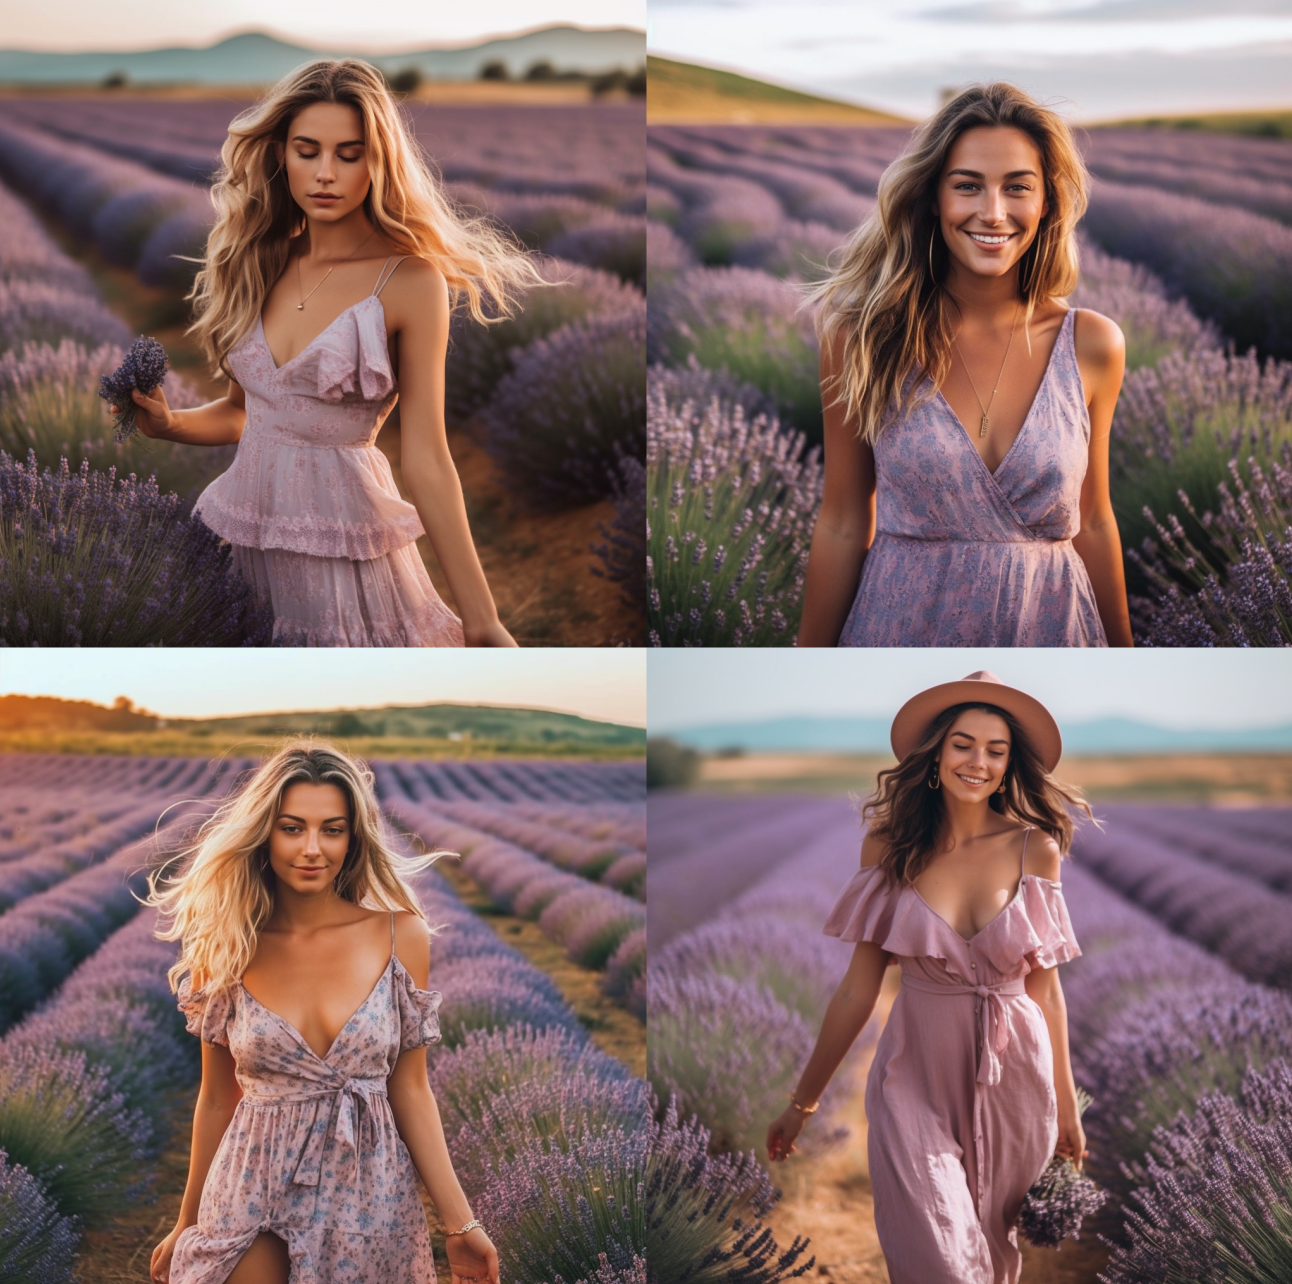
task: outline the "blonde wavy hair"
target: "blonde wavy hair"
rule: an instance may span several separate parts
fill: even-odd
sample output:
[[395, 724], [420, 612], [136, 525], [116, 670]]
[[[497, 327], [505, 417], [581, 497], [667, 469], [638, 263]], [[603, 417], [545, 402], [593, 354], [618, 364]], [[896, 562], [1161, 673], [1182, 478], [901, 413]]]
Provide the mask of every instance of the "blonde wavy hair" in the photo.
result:
[[543, 283], [526, 252], [514, 238], [483, 216], [471, 216], [450, 200], [377, 69], [357, 59], [320, 59], [287, 74], [262, 100], [233, 119], [221, 152], [221, 162], [211, 193], [217, 216], [190, 295], [196, 320], [189, 330], [214, 365], [231, 377], [226, 356], [255, 323], [268, 292], [288, 263], [290, 243], [305, 230], [306, 216], [291, 195], [276, 147], [286, 143], [291, 122], [302, 109], [320, 101], [353, 106], [362, 122], [371, 185], [363, 206], [366, 216], [399, 253], [430, 260], [445, 275], [453, 308], [464, 300], [473, 319], [485, 325], [511, 316], [518, 287]]
[[[1040, 149], [1048, 210], [1019, 264], [1020, 291], [1025, 301], [1025, 335], [1037, 302], [1069, 295], [1078, 282], [1075, 230], [1088, 204], [1089, 176], [1068, 124], [1056, 113], [1008, 83], [998, 82], [966, 88], [915, 131], [905, 152], [886, 169], [879, 183], [877, 207], [845, 244], [837, 267], [808, 294], [818, 307], [817, 326], [822, 348], [843, 336], [842, 367], [826, 394], [859, 424], [858, 436], [872, 446], [889, 416], [899, 414], [908, 395], [911, 409], [930, 400], [950, 371], [953, 301], [944, 287], [950, 258], [933, 206], [951, 148], [963, 132], [978, 127], [1013, 127], [1026, 133]], [[930, 381], [910, 392], [910, 383], [920, 373]]]
[[187, 973], [192, 976], [193, 989], [214, 993], [238, 982], [255, 956], [259, 931], [273, 912], [273, 876], [269, 863], [269, 839], [287, 788], [298, 783], [336, 785], [347, 798], [352, 842], [333, 886], [338, 896], [356, 905], [379, 910], [406, 910], [426, 919], [408, 880], [447, 852], [406, 855], [397, 850], [384, 826], [370, 768], [328, 744], [308, 739], [289, 740], [200, 826], [192, 843], [174, 860], [149, 874], [145, 903], [160, 910], [156, 939], [182, 941], [180, 956], [166, 974], [174, 991]]

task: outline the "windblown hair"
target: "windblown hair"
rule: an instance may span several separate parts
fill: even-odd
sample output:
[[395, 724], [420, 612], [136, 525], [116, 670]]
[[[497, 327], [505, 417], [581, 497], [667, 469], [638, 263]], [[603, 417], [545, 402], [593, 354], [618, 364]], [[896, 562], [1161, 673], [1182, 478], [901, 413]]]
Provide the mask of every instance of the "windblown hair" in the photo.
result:
[[261, 765], [243, 786], [223, 803], [198, 830], [193, 842], [175, 861], [149, 874], [145, 903], [156, 907], [169, 922], [157, 926], [157, 939], [182, 941], [179, 959], [167, 972], [173, 989], [185, 974], [192, 974], [194, 989], [213, 993], [239, 981], [255, 955], [259, 931], [270, 916], [274, 905], [274, 877], [269, 862], [269, 839], [287, 788], [298, 783], [336, 785], [347, 798], [351, 836], [350, 846], [333, 886], [340, 898], [370, 909], [407, 910], [425, 919], [416, 895], [406, 880], [447, 853], [438, 851], [419, 856], [400, 854], [385, 830], [370, 768], [329, 745], [308, 739], [289, 741]]
[[950, 371], [953, 301], [945, 287], [950, 258], [934, 210], [938, 186], [954, 143], [965, 131], [982, 126], [1009, 126], [1025, 132], [1040, 150], [1048, 210], [1019, 264], [1019, 289], [1025, 302], [1024, 335], [1038, 302], [1070, 294], [1079, 280], [1075, 229], [1087, 206], [1089, 177], [1069, 127], [1061, 117], [1010, 84], [997, 82], [965, 89], [916, 130], [905, 152], [886, 169], [879, 183], [877, 207], [845, 245], [838, 265], [808, 296], [818, 306], [817, 327], [823, 348], [843, 337], [841, 368], [826, 394], [858, 423], [858, 436], [872, 446], [888, 417], [901, 413], [906, 398], [913, 408], [931, 399]]
[[1081, 809], [1093, 820], [1093, 814], [1078, 789], [1062, 783], [1045, 770], [1037, 751], [1013, 715], [992, 704], [964, 703], [950, 707], [932, 720], [919, 744], [895, 767], [879, 772], [875, 791], [860, 810], [863, 820], [870, 819], [876, 836], [884, 839], [887, 849], [880, 862], [889, 883], [896, 886], [910, 885], [934, 858], [945, 820], [941, 790], [929, 788], [935, 766], [934, 760], [956, 719], [967, 710], [981, 710], [1001, 717], [1009, 728], [1011, 741], [1004, 781], [1005, 794], [993, 793], [988, 803], [993, 810], [1037, 828], [1053, 837], [1065, 855], [1070, 848], [1075, 826], [1069, 807]]
[[371, 183], [363, 208], [370, 221], [400, 253], [430, 260], [446, 277], [452, 307], [464, 300], [472, 318], [484, 325], [502, 320], [513, 313], [517, 288], [542, 282], [530, 259], [515, 239], [484, 217], [468, 215], [448, 198], [376, 68], [358, 59], [322, 59], [290, 72], [257, 104], [236, 116], [230, 125], [212, 192], [217, 218], [207, 242], [206, 255], [191, 292], [196, 319], [190, 330], [214, 365], [229, 374], [226, 356], [254, 324], [268, 292], [288, 263], [290, 242], [306, 228], [305, 214], [292, 197], [276, 148], [286, 143], [291, 122], [301, 110], [319, 101], [353, 106], [361, 119]]

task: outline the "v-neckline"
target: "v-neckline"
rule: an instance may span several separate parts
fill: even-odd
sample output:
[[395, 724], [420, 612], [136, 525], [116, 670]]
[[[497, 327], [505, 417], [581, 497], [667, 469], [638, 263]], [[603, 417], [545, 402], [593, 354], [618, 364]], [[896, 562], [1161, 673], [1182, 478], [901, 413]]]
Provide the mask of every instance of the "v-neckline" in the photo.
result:
[[967, 945], [971, 944], [980, 936], [990, 928], [1009, 911], [1022, 895], [1023, 885], [1028, 876], [1024, 872], [1020, 877], [1018, 887], [1014, 896], [1008, 904], [981, 929], [976, 932], [972, 937], [966, 938], [929, 904], [912, 882], [910, 886], [920, 901], [937, 920], [943, 924], [959, 939]]
[[277, 365], [263, 328], [263, 307], [257, 318], [258, 333], [265, 352], [275, 373], [280, 373], [297, 361], [340, 321], [347, 314], [373, 298], [379, 299], [379, 295], [371, 294], [349, 306], [340, 313], [296, 354], [281, 365]]
[[320, 1056], [293, 1024], [274, 1010], [270, 1009], [254, 996], [240, 980], [239, 985], [245, 995], [265, 1012], [276, 1019], [312, 1054], [321, 1062], [326, 1062], [346, 1031], [373, 998], [381, 984], [396, 963], [396, 954], [392, 951], [391, 958], [383, 972], [374, 983], [364, 1000], [340, 1029], [332, 1041], [326, 1053]]
[[1048, 358], [1042, 378], [1016, 435], [994, 470], [989, 467], [976, 447], [968, 430], [945, 397], [940, 388], [936, 390], [936, 396], [946, 410], [958, 432], [971, 452], [993, 483], [1027, 432], [1037, 405], [1050, 379], [1057, 351], [1064, 338], [1064, 332], [1075, 310], [1070, 307], [1066, 312]]

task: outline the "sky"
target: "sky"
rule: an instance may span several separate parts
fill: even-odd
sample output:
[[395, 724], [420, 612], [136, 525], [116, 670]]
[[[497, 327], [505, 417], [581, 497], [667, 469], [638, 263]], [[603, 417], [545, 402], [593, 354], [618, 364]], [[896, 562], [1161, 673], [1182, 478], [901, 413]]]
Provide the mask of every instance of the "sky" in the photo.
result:
[[4, 47], [65, 52], [158, 48], [173, 45], [203, 46], [235, 32], [255, 27], [300, 40], [375, 52], [432, 44], [474, 43], [481, 38], [562, 22], [585, 26], [646, 26], [646, 0], [474, 0], [468, 4], [449, 5], [418, 0], [384, 0], [358, 5], [351, 0], [145, 0], [43, 0], [0, 0], [0, 42]]
[[648, 653], [648, 729], [655, 734], [718, 722], [744, 722], [785, 715], [892, 716], [907, 698], [928, 687], [984, 669], [1041, 700], [1060, 721], [1122, 716], [1173, 728], [1251, 728], [1292, 723], [1292, 652], [1284, 650], [965, 650], [659, 650]]
[[990, 78], [1005, 78], [1082, 121], [1136, 115], [1292, 105], [1292, 0], [649, 0], [648, 51], [751, 73], [777, 82], [918, 117], [935, 109], [940, 90]]
[[48, 695], [107, 704], [124, 694], [137, 705], [166, 717], [208, 717], [262, 712], [369, 707], [391, 704], [482, 703], [540, 708], [638, 726], [646, 721], [645, 660], [641, 649], [507, 649], [344, 651], [215, 650], [210, 652], [129, 649], [0, 651], [0, 694]]

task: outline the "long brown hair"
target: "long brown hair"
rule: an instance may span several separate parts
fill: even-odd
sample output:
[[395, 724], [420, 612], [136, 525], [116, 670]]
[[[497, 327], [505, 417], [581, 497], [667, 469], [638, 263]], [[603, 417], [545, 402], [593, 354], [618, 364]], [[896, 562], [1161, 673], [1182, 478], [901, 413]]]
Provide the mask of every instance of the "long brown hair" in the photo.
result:
[[1081, 808], [1093, 819], [1090, 809], [1077, 787], [1066, 785], [1046, 771], [1038, 752], [1017, 720], [1009, 712], [988, 703], [961, 703], [948, 708], [932, 720], [918, 746], [894, 767], [880, 772], [874, 793], [862, 806], [862, 819], [871, 821], [874, 834], [885, 840], [887, 849], [880, 862], [890, 883], [898, 886], [912, 884], [934, 856], [945, 817], [940, 790], [929, 788], [935, 765], [934, 760], [956, 719], [967, 710], [980, 710], [1001, 717], [1009, 728], [1011, 740], [1004, 783], [1005, 793], [993, 793], [988, 804], [993, 810], [1038, 828], [1055, 839], [1064, 855], [1070, 848], [1075, 826], [1069, 807]]
[[222, 163], [211, 192], [218, 218], [209, 236], [204, 262], [190, 294], [197, 319], [189, 330], [211, 360], [227, 374], [226, 356], [253, 324], [272, 285], [287, 265], [291, 242], [305, 228], [305, 214], [292, 197], [276, 152], [297, 113], [315, 102], [352, 106], [362, 121], [371, 184], [362, 206], [367, 217], [398, 253], [426, 258], [445, 275], [452, 306], [464, 299], [474, 321], [493, 324], [512, 314], [516, 288], [543, 283], [524, 248], [484, 217], [469, 215], [449, 200], [376, 68], [358, 59], [322, 59], [290, 72], [260, 101], [234, 118], [221, 152]]
[[1024, 334], [1038, 302], [1069, 295], [1079, 280], [1075, 229], [1087, 205], [1089, 176], [1068, 124], [1058, 115], [1009, 83], [996, 82], [965, 89], [916, 130], [906, 151], [886, 169], [879, 183], [877, 207], [847, 242], [839, 266], [808, 294], [818, 307], [817, 326], [823, 348], [843, 335], [842, 369], [827, 394], [858, 422], [860, 438], [873, 445], [889, 413], [900, 413], [911, 376], [923, 373], [931, 381], [911, 394], [912, 407], [930, 399], [950, 369], [953, 301], [944, 287], [950, 259], [932, 208], [951, 147], [969, 128], [1009, 126], [1025, 132], [1040, 150], [1048, 211], [1019, 263], [1019, 287], [1025, 301]]

